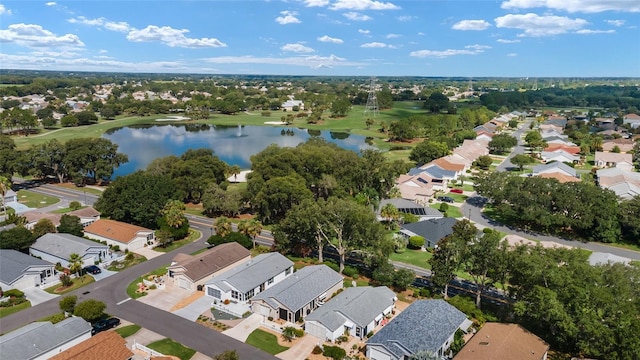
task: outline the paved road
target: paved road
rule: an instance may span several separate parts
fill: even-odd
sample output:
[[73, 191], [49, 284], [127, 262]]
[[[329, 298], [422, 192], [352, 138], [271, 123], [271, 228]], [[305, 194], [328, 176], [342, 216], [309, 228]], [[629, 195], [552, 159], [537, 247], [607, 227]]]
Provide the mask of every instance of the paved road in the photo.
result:
[[523, 125], [512, 134], [517, 139], [518, 143], [513, 149], [506, 159], [496, 168], [496, 171], [506, 171], [510, 168], [517, 167], [517, 166], [511, 163], [510, 159], [514, 157], [515, 155], [520, 154], [524, 154], [526, 149], [524, 141], [522, 140], [522, 136], [525, 132], [529, 130], [529, 125], [534, 120], [530, 119], [525, 121]]

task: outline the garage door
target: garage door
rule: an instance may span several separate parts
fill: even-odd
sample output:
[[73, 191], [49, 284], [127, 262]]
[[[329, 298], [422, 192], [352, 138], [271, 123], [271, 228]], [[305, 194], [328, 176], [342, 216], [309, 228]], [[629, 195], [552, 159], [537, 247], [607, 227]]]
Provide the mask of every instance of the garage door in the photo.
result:
[[189, 281], [183, 278], [179, 278], [179, 287], [190, 290], [191, 289]]
[[267, 307], [260, 304], [258, 304], [259, 315], [260, 314], [268, 317], [270, 314], [270, 309]]

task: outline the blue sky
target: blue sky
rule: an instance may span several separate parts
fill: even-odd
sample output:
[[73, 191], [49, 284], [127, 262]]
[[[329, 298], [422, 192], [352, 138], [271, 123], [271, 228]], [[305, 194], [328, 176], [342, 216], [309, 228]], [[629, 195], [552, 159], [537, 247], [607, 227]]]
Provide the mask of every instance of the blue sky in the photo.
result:
[[425, 0], [403, 1], [353, 0], [221, 1], [94, 1], [44, 2], [28, 0], [0, 1], [0, 68], [44, 70], [235, 74], [392, 76], [482, 76], [545, 77], [640, 76], [640, 0], [557, 0], [437, 1]]

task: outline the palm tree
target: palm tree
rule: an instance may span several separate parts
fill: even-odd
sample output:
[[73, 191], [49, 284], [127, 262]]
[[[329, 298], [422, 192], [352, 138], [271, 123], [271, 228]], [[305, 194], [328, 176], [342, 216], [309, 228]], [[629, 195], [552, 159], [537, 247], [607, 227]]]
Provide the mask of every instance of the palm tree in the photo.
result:
[[165, 219], [168, 226], [178, 228], [184, 224], [187, 218], [184, 215], [186, 208], [183, 202], [178, 200], [168, 200], [161, 212]]
[[222, 216], [216, 219], [213, 224], [213, 229], [215, 230], [216, 234], [222, 237], [226, 236], [232, 232], [232, 224], [230, 219], [226, 217]]
[[399, 215], [399, 211], [398, 210], [393, 204], [389, 203], [385, 204], [380, 211], [380, 215], [386, 220], [388, 224], [388, 228], [391, 228], [395, 219], [397, 219]]
[[262, 224], [258, 220], [252, 219], [247, 219], [238, 223], [238, 231], [248, 237], [252, 238], [254, 248], [256, 247], [256, 243], [255, 239], [262, 231]]
[[233, 165], [229, 168], [228, 173], [234, 177], [234, 181], [237, 182], [237, 175], [241, 173], [241, 168], [237, 165]]
[[3, 176], [0, 176], [0, 193], [1, 197], [0, 198], [0, 202], [2, 206], [0, 209], [0, 212], [5, 212], [6, 208], [5, 200], [5, 196], [9, 189], [10, 189], [11, 183], [9, 179]]
[[79, 275], [78, 274], [81, 270], [82, 269], [83, 261], [79, 254], [75, 253], [70, 254], [68, 261], [69, 263], [69, 271], [73, 274]]

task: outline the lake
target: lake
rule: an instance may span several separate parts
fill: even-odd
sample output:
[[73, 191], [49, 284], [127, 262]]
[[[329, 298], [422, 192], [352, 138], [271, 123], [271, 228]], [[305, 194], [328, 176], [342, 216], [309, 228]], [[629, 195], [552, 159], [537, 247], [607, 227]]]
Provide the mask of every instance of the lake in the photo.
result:
[[118, 151], [128, 156], [129, 162], [122, 165], [114, 171], [114, 177], [130, 174], [136, 171], [145, 169], [150, 162], [157, 158], [173, 155], [180, 156], [188, 149], [203, 148], [211, 148], [220, 159], [231, 165], [237, 165], [244, 169], [249, 169], [251, 165], [250, 157], [273, 143], [283, 147], [294, 147], [306, 141], [313, 136], [321, 137], [345, 149], [352, 150], [358, 152], [365, 149], [376, 148], [366, 142], [366, 137], [342, 132], [312, 130], [289, 127], [249, 126], [233, 127], [202, 124], [193, 124], [175, 125], [159, 124], [157, 125], [139, 125], [113, 129], [102, 135], [119, 146]]

